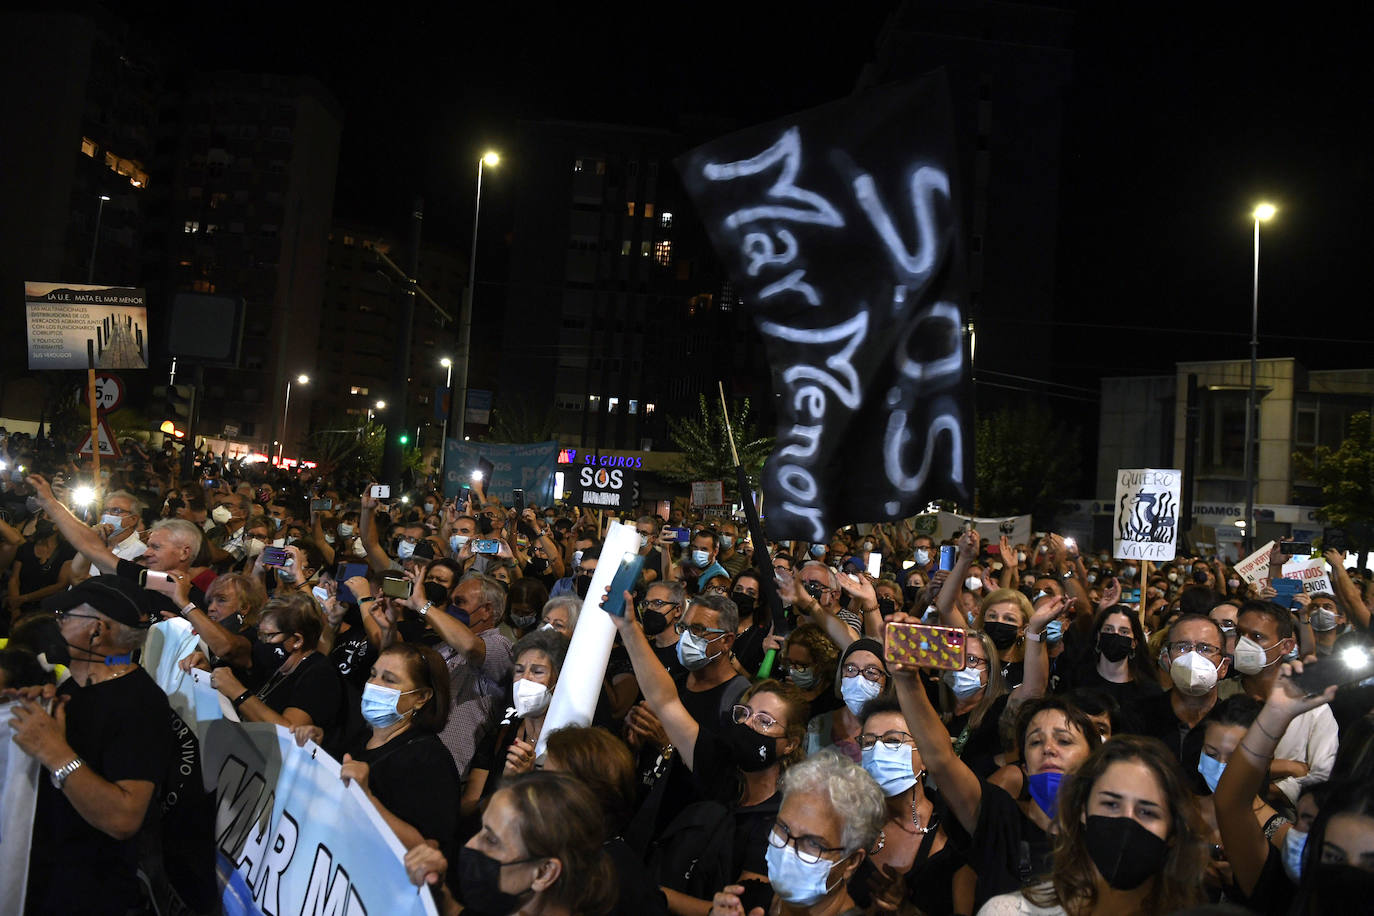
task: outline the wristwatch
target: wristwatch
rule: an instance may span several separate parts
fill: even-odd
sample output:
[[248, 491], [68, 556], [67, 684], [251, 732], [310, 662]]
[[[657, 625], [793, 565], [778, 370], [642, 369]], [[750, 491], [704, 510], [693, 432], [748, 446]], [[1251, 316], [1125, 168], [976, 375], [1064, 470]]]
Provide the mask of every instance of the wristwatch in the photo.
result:
[[358, 598], [358, 603], [359, 605], [374, 601], [374, 597], [369, 595], [370, 596], [363, 596]]
[[197, 605], [193, 602], [189, 602], [188, 604], [181, 608], [179, 612], [182, 617], [188, 616], [190, 612], [197, 609]]
[[434, 607], [434, 603], [427, 601], [417, 612], [422, 618], [426, 617], [429, 610]]
[[61, 790], [67, 778], [74, 772], [86, 763], [81, 757], [76, 757], [59, 768], [53, 770], [50, 776], [51, 783], [55, 789]]
[[1044, 641], [1044, 635], [1042, 631], [1038, 633], [1030, 630], [1028, 627], [1025, 633], [1025, 638], [1029, 640], [1040, 642]]

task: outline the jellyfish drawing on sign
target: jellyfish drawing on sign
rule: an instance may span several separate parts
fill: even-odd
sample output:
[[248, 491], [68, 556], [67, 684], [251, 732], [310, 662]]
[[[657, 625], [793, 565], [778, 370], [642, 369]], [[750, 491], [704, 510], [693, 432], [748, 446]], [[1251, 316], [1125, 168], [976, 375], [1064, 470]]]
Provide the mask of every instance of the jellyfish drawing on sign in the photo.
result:
[[[1142, 489], [1133, 494], [1123, 494], [1118, 515], [1119, 538], [1124, 541], [1141, 541], [1172, 544], [1177, 522], [1177, 507], [1173, 493], [1169, 491], [1147, 491]], [[1134, 506], [1127, 507], [1132, 501]]]

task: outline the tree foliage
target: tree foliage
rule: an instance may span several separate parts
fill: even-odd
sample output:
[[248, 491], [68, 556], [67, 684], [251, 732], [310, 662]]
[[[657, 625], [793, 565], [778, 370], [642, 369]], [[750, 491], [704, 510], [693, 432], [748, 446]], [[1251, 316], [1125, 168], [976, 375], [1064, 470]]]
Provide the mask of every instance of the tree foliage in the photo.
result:
[[1374, 426], [1369, 412], [1360, 412], [1350, 417], [1346, 437], [1336, 449], [1319, 445], [1310, 457], [1299, 452], [1293, 455], [1294, 477], [1316, 481], [1321, 489], [1323, 503], [1318, 512], [1318, 518], [1334, 526], [1343, 527], [1374, 521]]
[[[723, 480], [727, 494], [737, 490], [734, 471], [735, 466], [726, 429], [725, 414], [721, 406], [699, 395], [699, 416], [687, 418], [667, 417], [668, 436], [683, 455], [676, 467], [665, 472], [664, 476], [678, 482]], [[729, 418], [736, 450], [750, 486], [756, 488], [765, 461], [775, 443], [774, 437], [759, 436], [750, 418], [750, 403], [747, 398], [738, 406], [732, 407]]]
[[556, 438], [556, 417], [553, 409], [546, 409], [542, 414], [522, 404], [513, 402], [492, 410], [487, 442], [522, 444], [548, 441]]
[[986, 516], [1032, 514], [1038, 525], [1048, 525], [1079, 480], [1081, 429], [1057, 421], [1046, 407], [1033, 405], [1016, 410], [1002, 409], [976, 423], [976, 512]]
[[[350, 418], [340, 417], [327, 428], [315, 431], [309, 437], [309, 453], [318, 464], [322, 474], [331, 474], [337, 470], [350, 471], [375, 475], [380, 473], [382, 463], [386, 431], [384, 425], [375, 421], [370, 421], [360, 427], [349, 427]], [[402, 451], [402, 467], [422, 477], [426, 472], [421, 450], [412, 443]]]

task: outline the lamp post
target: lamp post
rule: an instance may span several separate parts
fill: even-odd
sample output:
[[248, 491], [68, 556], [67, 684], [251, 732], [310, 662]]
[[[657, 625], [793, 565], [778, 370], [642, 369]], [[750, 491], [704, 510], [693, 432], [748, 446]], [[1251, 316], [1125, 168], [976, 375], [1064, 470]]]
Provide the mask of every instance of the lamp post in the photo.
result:
[[442, 489], [446, 468], [446, 460], [447, 450], [446, 446], [449, 417], [453, 408], [452, 373], [453, 361], [448, 357], [442, 357], [439, 364], [446, 369], [446, 390], [449, 402], [443, 418], [440, 448], [441, 453], [440, 476], [440, 486]]
[[463, 437], [465, 425], [465, 407], [468, 387], [470, 339], [475, 279], [475, 264], [480, 213], [482, 179], [484, 166], [496, 166], [500, 160], [499, 154], [489, 150], [479, 158], [472, 239], [470, 254], [468, 282], [460, 313], [457, 362], [459, 367], [458, 378], [459, 385], [456, 398], [450, 398], [450, 412], [454, 417], [455, 437]]
[[303, 385], [308, 384], [310, 378], [306, 375], [302, 374], [297, 376], [294, 380], [288, 380], [285, 397], [282, 425], [282, 431], [280, 439], [278, 443], [278, 467], [282, 467], [284, 447], [284, 443], [287, 433], [287, 419], [289, 411], [289, 403], [291, 391], [291, 387], [293, 382]]
[[1246, 507], [1244, 533], [1245, 550], [1248, 555], [1254, 549], [1254, 504], [1256, 463], [1254, 453], [1254, 437], [1257, 432], [1256, 411], [1258, 340], [1258, 300], [1260, 224], [1274, 216], [1276, 209], [1272, 204], [1262, 203], [1253, 210], [1253, 268], [1252, 291], [1252, 331], [1250, 343], [1250, 361], [1249, 384], [1246, 410], [1244, 468], [1246, 492]]
[[[383, 400], [378, 400], [375, 404], [375, 411], [381, 411], [386, 409], [386, 402]], [[374, 417], [374, 407], [368, 407], [368, 422], [371, 423]]]
[[88, 284], [93, 283], [94, 272], [98, 247], [100, 227], [105, 203], [111, 199], [108, 195], [99, 195], [99, 200], [91, 253], [90, 260], [88, 267]]

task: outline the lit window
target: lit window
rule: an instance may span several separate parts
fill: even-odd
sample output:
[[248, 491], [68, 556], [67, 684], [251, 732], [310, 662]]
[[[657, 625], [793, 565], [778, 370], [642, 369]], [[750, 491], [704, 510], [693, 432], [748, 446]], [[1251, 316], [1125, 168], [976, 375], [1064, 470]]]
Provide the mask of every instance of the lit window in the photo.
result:
[[346, 247], [353, 247], [355, 242], [354, 237], [348, 235], [344, 235], [343, 242]]
[[351, 395], [368, 395], [369, 391], [368, 387], [351, 386], [350, 391]]
[[621, 255], [623, 256], [627, 256], [631, 253], [632, 247], [632, 242], [626, 240], [622, 242]]
[[636, 210], [636, 203], [633, 201], [628, 201], [626, 207], [627, 207], [627, 211], [626, 215], [631, 217], [635, 216]]
[[655, 260], [660, 264], [666, 266], [671, 263], [672, 242], [668, 240], [660, 240], [655, 245]]
[[201, 279], [194, 282], [193, 287], [193, 292], [204, 293], [215, 293], [215, 285], [204, 279]]
[[600, 396], [595, 394], [589, 394], [587, 400], [589, 409], [593, 411], [599, 410]]
[[672, 227], [673, 215], [671, 212], [666, 211], [661, 214], [660, 222], [663, 228], [668, 228]]
[[654, 205], [651, 203], [645, 203], [643, 210], [643, 217], [647, 219], [652, 219], [654, 215]]
[[210, 235], [216, 233], [219, 228], [217, 224], [211, 223], [207, 223], [204, 231], [206, 235]]
[[635, 415], [638, 413], [639, 402], [635, 399], [631, 399], [628, 401], [627, 410], [628, 414]]
[[620, 400], [618, 397], [610, 397], [608, 400], [608, 413], [613, 414], [617, 414]]
[[652, 416], [655, 410], [655, 405], [651, 402], [645, 404], [645, 408], [644, 412], [646, 416]]
[[81, 149], [82, 153], [92, 158], [96, 157], [97, 150], [97, 146], [95, 142], [89, 138], [83, 137], [81, 143]]
[[641, 255], [645, 257], [649, 256], [651, 252], [651, 243], [647, 241], [641, 243]]
[[200, 225], [198, 221], [188, 221], [190, 220], [184, 222], [184, 233], [191, 234], [199, 231]]
[[573, 170], [575, 172], [579, 172], [583, 171], [583, 159], [577, 159], [574, 161]]

